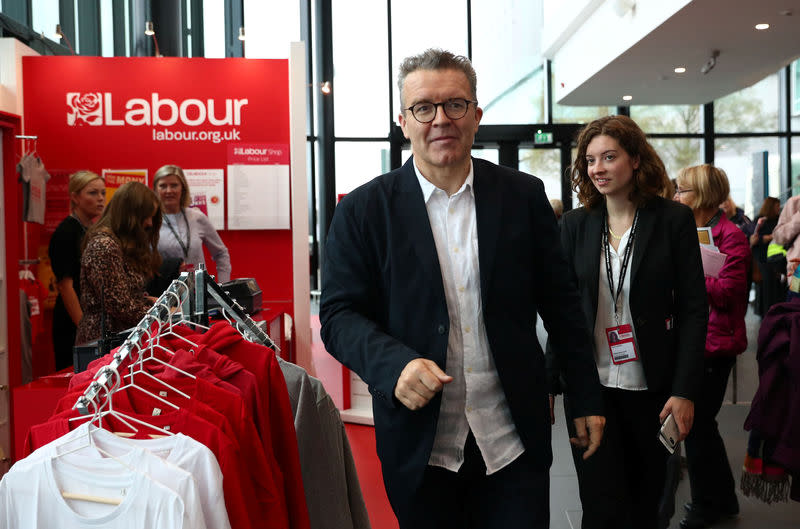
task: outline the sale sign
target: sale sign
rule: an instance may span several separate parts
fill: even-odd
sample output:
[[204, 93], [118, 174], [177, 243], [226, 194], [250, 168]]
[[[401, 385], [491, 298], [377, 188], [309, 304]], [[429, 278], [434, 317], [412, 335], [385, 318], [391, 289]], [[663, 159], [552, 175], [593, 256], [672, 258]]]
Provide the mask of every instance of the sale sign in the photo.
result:
[[117, 189], [126, 183], [135, 181], [147, 185], [147, 170], [143, 169], [121, 170], [103, 169], [102, 176], [105, 182], [106, 190], [106, 203], [108, 203]]

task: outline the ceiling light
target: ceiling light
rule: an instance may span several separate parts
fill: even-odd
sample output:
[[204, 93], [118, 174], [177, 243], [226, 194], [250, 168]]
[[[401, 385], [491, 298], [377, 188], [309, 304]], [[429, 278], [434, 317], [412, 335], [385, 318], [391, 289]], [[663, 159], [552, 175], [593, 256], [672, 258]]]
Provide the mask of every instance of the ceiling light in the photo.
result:
[[676, 67], [674, 70], [674, 72], [679, 74], [687, 72], [685, 67]]
[[633, 99], [633, 96], [631, 95], [625, 95], [621, 98], [625, 101], [629, 101]]
[[769, 28], [771, 26], [767, 23], [760, 23], [755, 25], [755, 29], [760, 30], [765, 30]]

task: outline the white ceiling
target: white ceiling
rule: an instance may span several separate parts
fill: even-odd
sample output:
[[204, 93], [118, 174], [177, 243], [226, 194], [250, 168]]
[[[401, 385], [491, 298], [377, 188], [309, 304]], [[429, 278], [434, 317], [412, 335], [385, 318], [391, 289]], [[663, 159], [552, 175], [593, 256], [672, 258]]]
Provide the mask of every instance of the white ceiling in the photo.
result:
[[[800, 56], [800, 0], [694, 0], [559, 101], [563, 105], [683, 104], [703, 104], [749, 86], [784, 67]], [[720, 50], [715, 65], [706, 75], [699, 70], [709, 59], [713, 50]], [[768, 30], [758, 31], [753, 26], [763, 22], [771, 24]], [[673, 69], [678, 66], [686, 67], [685, 74], [676, 74]], [[630, 102], [623, 101], [621, 97], [627, 94], [634, 96]], [[643, 2], [659, 0], [637, 0]]]

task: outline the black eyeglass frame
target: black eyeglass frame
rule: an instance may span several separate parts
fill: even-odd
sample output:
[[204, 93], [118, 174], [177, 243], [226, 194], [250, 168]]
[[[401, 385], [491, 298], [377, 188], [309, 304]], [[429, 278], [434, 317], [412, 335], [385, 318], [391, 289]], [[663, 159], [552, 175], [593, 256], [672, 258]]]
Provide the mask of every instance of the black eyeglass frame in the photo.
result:
[[[470, 104], [475, 104], [477, 107], [478, 101], [476, 100], [471, 100], [463, 98], [450, 98], [450, 99], [437, 103], [422, 101], [415, 104], [409, 107], [401, 109], [404, 111], [410, 111], [415, 120], [422, 124], [426, 124], [435, 120], [440, 106], [443, 108], [443, 111], [448, 118], [452, 120], [457, 120], [462, 118], [467, 114]], [[422, 104], [433, 105], [434, 107], [434, 113], [430, 120], [424, 121], [420, 120], [416, 115], [414, 108], [415, 107]], [[463, 101], [465, 104], [465, 113], [458, 117], [451, 117], [446, 108], [446, 104], [455, 101]]]

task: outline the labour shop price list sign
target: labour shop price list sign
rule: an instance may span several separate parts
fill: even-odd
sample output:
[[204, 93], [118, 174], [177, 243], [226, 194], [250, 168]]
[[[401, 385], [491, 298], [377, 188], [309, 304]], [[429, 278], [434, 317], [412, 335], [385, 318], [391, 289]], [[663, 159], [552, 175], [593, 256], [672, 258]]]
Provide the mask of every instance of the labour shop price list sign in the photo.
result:
[[228, 144], [227, 187], [228, 207], [227, 225], [229, 229], [251, 230], [256, 229], [290, 229], [290, 194], [289, 145], [279, 144]]

